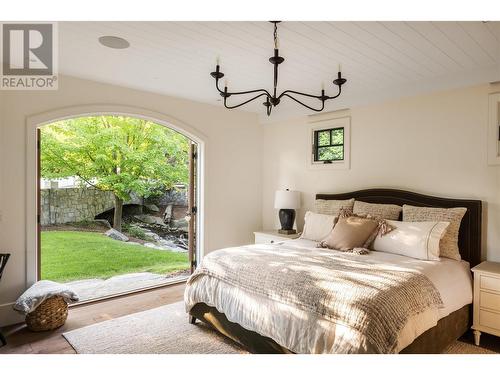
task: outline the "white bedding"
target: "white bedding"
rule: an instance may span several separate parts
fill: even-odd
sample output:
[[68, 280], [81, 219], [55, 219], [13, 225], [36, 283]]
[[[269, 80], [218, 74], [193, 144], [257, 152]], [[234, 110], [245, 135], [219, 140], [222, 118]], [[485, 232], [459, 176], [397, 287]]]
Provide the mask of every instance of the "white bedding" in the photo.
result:
[[[349, 334], [349, 329], [292, 306], [282, 304], [236, 288], [214, 278], [201, 277], [186, 289], [185, 298], [187, 312], [197, 303], [203, 302], [225, 314], [229, 321], [235, 322], [247, 329], [273, 339], [279, 344], [297, 353], [331, 353], [332, 344], [336, 336], [345, 336]], [[373, 260], [407, 268], [417, 269], [429, 278], [441, 295], [444, 306], [435, 313], [429, 311], [410, 320], [400, 334], [397, 347], [399, 352], [413, 342], [415, 338], [435, 325], [438, 320], [472, 302], [472, 279], [468, 262], [442, 258], [438, 261], [425, 261], [394, 254], [372, 251], [366, 255], [360, 255], [361, 259]], [[317, 251], [316, 242], [302, 239], [285, 242], [289, 246], [295, 246]], [[267, 245], [279, 252], [280, 244]]]

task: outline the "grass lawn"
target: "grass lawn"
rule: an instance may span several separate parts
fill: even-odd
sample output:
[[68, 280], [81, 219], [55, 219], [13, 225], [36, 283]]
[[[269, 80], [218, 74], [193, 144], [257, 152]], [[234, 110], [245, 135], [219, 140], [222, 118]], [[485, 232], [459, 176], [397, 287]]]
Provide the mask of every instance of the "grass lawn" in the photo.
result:
[[67, 231], [47, 231], [41, 233], [41, 278], [62, 282], [93, 278], [107, 278], [117, 275], [138, 272], [151, 272], [161, 274], [165, 274], [176, 271], [188, 269], [189, 265], [187, 253], [177, 253], [152, 249], [137, 245], [128, 245], [116, 240], [111, 239], [100, 233]]

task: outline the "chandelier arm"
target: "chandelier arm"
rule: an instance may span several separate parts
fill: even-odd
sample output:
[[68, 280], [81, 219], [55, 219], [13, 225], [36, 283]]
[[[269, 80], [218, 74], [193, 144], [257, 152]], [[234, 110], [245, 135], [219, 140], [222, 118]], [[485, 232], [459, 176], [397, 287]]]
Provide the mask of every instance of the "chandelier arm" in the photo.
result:
[[267, 90], [263, 89], [256, 89], [254, 90], [245, 91], [239, 92], [228, 92], [228, 94], [233, 95], [241, 95], [254, 93], [261, 92], [263, 96], [264, 94], [267, 96], [271, 97], [270, 93]]
[[[267, 96], [271, 97], [270, 93], [267, 90], [263, 89], [257, 89], [253, 90], [238, 92], [227, 92], [228, 95], [241, 95], [254, 93], [261, 92], [266, 94]], [[220, 89], [218, 85], [218, 79], [216, 79], [216, 87], [219, 92], [219, 93], [224, 94], [225, 92], [225, 91]]]
[[329, 96], [325, 99], [327, 100], [332, 99], [334, 99], [340, 96], [341, 94], [341, 85], [339, 85], [338, 94], [337, 94], [334, 96]]
[[258, 95], [257, 95], [250, 99], [239, 104], [233, 106], [229, 106], [226, 104], [227, 98], [228, 97], [224, 97], [224, 104], [225, 108], [230, 109], [234, 109], [244, 105], [262, 96], [267, 95], [266, 93], [262, 93]]
[[292, 90], [286, 90], [281, 93], [279, 97], [279, 99], [284, 96], [289, 96], [288, 93], [292, 93], [295, 94], [309, 97], [322, 100], [322, 96], [320, 95], [314, 95], [300, 92]]
[[327, 100], [334, 99], [340, 96], [341, 94], [341, 85], [339, 85], [338, 93], [334, 96], [323, 96], [319, 95], [319, 96], [314, 95], [300, 92], [292, 90], [286, 90], [277, 98], [281, 98], [283, 96], [289, 96], [285, 94], [291, 93], [308, 97], [315, 98], [321, 100]]
[[291, 99], [305, 107], [309, 109], [317, 112], [321, 112], [324, 108], [324, 101], [322, 101], [322, 105], [320, 109], [317, 109], [310, 106], [302, 102], [290, 95], [286, 93], [283, 93], [282, 96], [285, 96]]

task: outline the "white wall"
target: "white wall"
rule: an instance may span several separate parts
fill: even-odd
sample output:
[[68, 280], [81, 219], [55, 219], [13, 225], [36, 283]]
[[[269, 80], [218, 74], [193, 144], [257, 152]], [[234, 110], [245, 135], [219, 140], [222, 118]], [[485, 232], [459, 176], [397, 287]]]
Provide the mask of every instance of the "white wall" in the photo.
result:
[[347, 170], [309, 170], [306, 160], [311, 146], [306, 117], [266, 125], [264, 131], [263, 154], [263, 222], [266, 229], [279, 227], [277, 212], [273, 208], [273, 194], [276, 189], [289, 188], [302, 191], [303, 207], [298, 213], [297, 227], [302, 228], [304, 211], [312, 208], [315, 193], [346, 192], [366, 188], [384, 187], [397, 188], [446, 197], [482, 199], [485, 203], [483, 224], [487, 230], [487, 235], [483, 239], [485, 259], [500, 261], [500, 196], [499, 167], [487, 166], [487, 136], [488, 94], [494, 89], [487, 85], [397, 100], [381, 104], [351, 109], [351, 168]]
[[205, 250], [252, 242], [252, 230], [278, 228], [277, 212], [273, 209], [273, 196], [276, 189], [288, 187], [302, 191], [303, 206], [298, 215], [298, 227], [302, 228], [304, 211], [312, 207], [314, 194], [321, 192], [341, 192], [374, 187], [393, 187], [442, 196], [480, 199], [484, 201], [485, 251], [484, 258], [500, 261], [500, 167], [487, 166], [486, 138], [488, 107], [488, 95], [494, 89], [487, 85], [397, 100], [381, 104], [351, 109], [351, 168], [347, 170], [311, 170], [306, 166], [310, 139], [306, 116], [260, 126], [255, 115], [170, 97], [68, 77], [61, 77], [59, 90], [54, 92], [0, 92], [0, 251], [8, 251], [13, 254], [0, 285], [0, 326], [13, 322], [16, 317], [10, 313], [12, 302], [25, 290], [26, 270], [26, 138], [26, 118], [41, 113], [75, 105], [114, 104], [144, 108], [174, 117], [205, 135], [207, 143], [205, 199], [206, 229]]
[[51, 92], [15, 91], [0, 93], [0, 251], [13, 253], [0, 284], [0, 326], [13, 322], [17, 317], [11, 313], [11, 303], [25, 290], [26, 272], [26, 175], [26, 160], [27, 148], [26, 120], [31, 116], [72, 106], [100, 104], [112, 104], [137, 107], [161, 113], [178, 120], [204, 135], [206, 142], [205, 171], [205, 252], [224, 247], [252, 242], [252, 231], [262, 228], [261, 195], [261, 158], [262, 128], [254, 114], [238, 111], [229, 111], [223, 108], [155, 94], [69, 77], [60, 77], [59, 90]]

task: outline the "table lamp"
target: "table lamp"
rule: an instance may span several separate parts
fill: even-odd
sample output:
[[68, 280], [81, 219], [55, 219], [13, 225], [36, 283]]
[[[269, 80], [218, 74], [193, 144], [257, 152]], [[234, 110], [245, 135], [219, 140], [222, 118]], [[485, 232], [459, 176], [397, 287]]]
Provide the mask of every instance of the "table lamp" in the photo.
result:
[[295, 220], [295, 209], [298, 209], [300, 206], [300, 192], [287, 189], [285, 190], [279, 190], [275, 192], [275, 196], [274, 207], [279, 210], [279, 217], [281, 225], [281, 229], [277, 232], [284, 234], [295, 234], [296, 230], [293, 229], [293, 225]]

